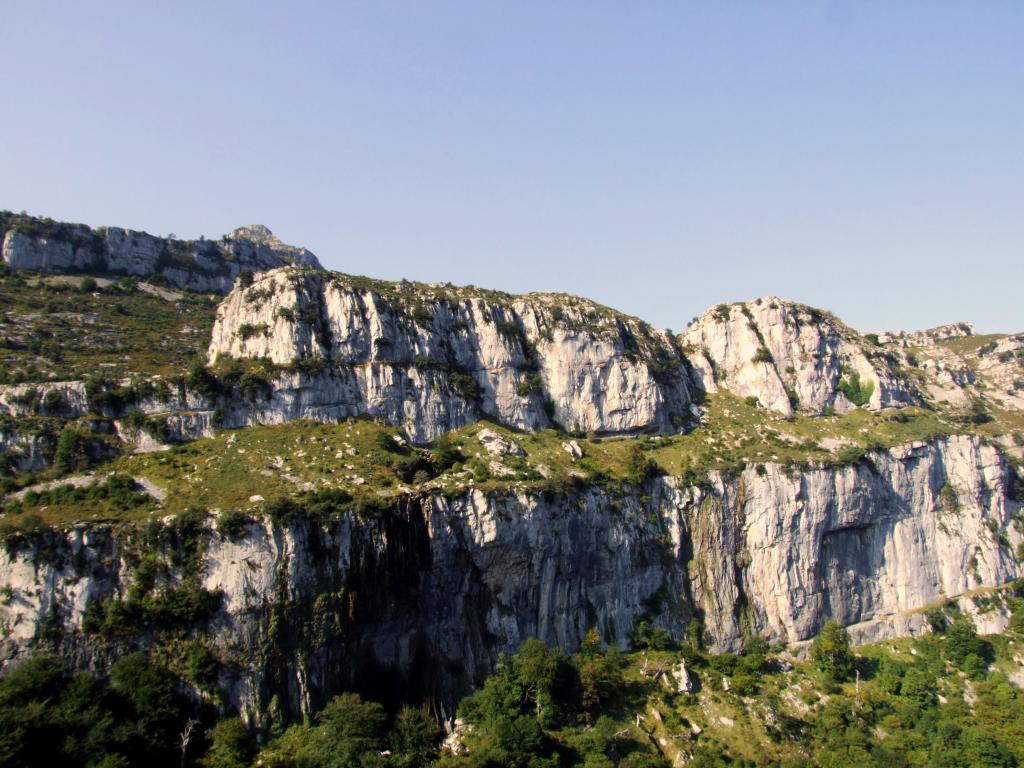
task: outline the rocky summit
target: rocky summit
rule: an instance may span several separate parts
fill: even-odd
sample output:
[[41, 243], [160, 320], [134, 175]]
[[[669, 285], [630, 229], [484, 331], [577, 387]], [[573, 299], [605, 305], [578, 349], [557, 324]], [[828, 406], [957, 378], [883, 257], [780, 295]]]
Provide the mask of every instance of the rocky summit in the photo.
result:
[[216, 241], [192, 241], [155, 237], [143, 232], [114, 227], [91, 228], [80, 224], [69, 224], [3, 212], [0, 216], [0, 236], [3, 263], [12, 269], [64, 274], [105, 274], [139, 276], [158, 279], [172, 286], [202, 293], [226, 293], [240, 274], [264, 270], [286, 264], [298, 264], [319, 268], [317, 258], [306, 249], [285, 245], [262, 225], [242, 227]]
[[[856, 644], [936, 632], [935, 605], [974, 613], [984, 633], [1005, 630], [1024, 553], [1024, 335], [977, 335], [966, 322], [920, 332], [859, 333], [826, 311], [775, 297], [716, 304], [677, 335], [582, 298], [364, 278], [324, 270], [312, 252], [283, 244], [263, 226], [243, 227], [216, 241], [186, 241], [2, 213], [0, 456], [3, 548], [0, 552], [0, 657], [11, 669], [44, 651], [76, 669], [103, 675], [134, 651], [162, 661], [191, 695], [264, 731], [318, 712], [342, 690], [372, 694], [393, 706], [425, 703], [445, 718], [497, 668], [530, 638], [570, 655], [599, 645], [623, 650], [689, 641], [692, 660], [770, 644], [794, 662], [823, 629], [841, 624]], [[697, 679], [675, 658], [661, 673], [676, 695], [697, 696]], [[678, 762], [679, 751], [664, 726], [659, 754]]]

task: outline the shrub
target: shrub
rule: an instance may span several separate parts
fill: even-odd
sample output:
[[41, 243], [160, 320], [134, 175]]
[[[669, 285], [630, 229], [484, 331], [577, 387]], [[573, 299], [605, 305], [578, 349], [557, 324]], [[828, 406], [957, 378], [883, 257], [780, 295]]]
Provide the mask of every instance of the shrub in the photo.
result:
[[521, 397], [528, 397], [531, 393], [538, 392], [543, 392], [544, 388], [543, 379], [538, 373], [532, 371], [526, 373], [517, 385], [517, 394]]
[[224, 387], [217, 377], [202, 361], [197, 359], [191, 363], [186, 377], [186, 386], [191, 390], [209, 400], [214, 400], [223, 393]]
[[61, 432], [57, 445], [54, 460], [55, 467], [59, 473], [63, 474], [87, 468], [90, 463], [90, 438], [85, 432], [73, 427], [67, 427]]
[[96, 375], [86, 379], [85, 384], [86, 395], [89, 407], [97, 411], [109, 410], [119, 411], [132, 404], [137, 403], [143, 393], [140, 388], [133, 385], [122, 385], [118, 382], [101, 375]]
[[66, 406], [66, 402], [63, 394], [60, 390], [54, 389], [49, 389], [45, 394], [42, 400], [43, 407], [47, 413], [54, 414], [63, 410]]
[[971, 405], [966, 411], [957, 417], [957, 421], [965, 424], [978, 425], [984, 424], [993, 421], [992, 417], [988, 412], [983, 402], [979, 400], [973, 400]]
[[757, 350], [752, 359], [753, 362], [758, 363], [765, 363], [769, 364], [774, 362], [773, 356], [769, 349], [766, 346], [762, 345]]
[[252, 324], [246, 323], [239, 326], [236, 333], [240, 340], [245, 341], [258, 335], [269, 335], [269, 328], [266, 323]]
[[207, 753], [200, 761], [201, 768], [249, 768], [257, 754], [257, 742], [241, 719], [236, 717], [223, 719], [217, 722], [208, 735], [211, 744]]
[[239, 510], [229, 510], [220, 514], [217, 519], [215, 526], [217, 532], [223, 539], [239, 539], [244, 535], [249, 525], [255, 522], [251, 516]]
[[626, 476], [627, 481], [636, 484], [641, 484], [656, 474], [659, 470], [657, 463], [647, 455], [639, 444], [634, 442], [630, 447], [627, 459]]
[[868, 404], [874, 391], [875, 383], [871, 381], [861, 384], [859, 372], [853, 371], [845, 378], [841, 379], [837, 385], [837, 391], [841, 393], [853, 404], [859, 407]]
[[482, 392], [481, 388], [477, 380], [470, 374], [461, 370], [454, 370], [448, 373], [448, 383], [452, 390], [460, 395], [466, 400], [472, 402], [477, 402], [481, 399]]
[[250, 370], [243, 373], [238, 381], [238, 388], [242, 395], [248, 400], [253, 401], [260, 399], [268, 399], [271, 395], [273, 391], [273, 387], [266, 377], [255, 371]]
[[983, 677], [987, 672], [987, 661], [992, 655], [992, 650], [989, 644], [978, 636], [976, 628], [971, 617], [964, 614], [958, 614], [949, 625], [945, 633], [946, 637], [945, 652], [947, 658], [971, 677]]
[[374, 438], [374, 443], [377, 448], [388, 453], [401, 454], [408, 454], [408, 448], [396, 441], [391, 433], [385, 431], [381, 431], [376, 434]]
[[436, 442], [433, 448], [431, 462], [436, 473], [442, 472], [457, 464], [462, 462], [464, 458], [459, 448], [448, 435], [443, 435]]
[[941, 512], [951, 514], [959, 514], [961, 510], [960, 500], [954, 487], [947, 481], [942, 487], [939, 494]]
[[263, 504], [263, 511], [270, 519], [274, 525], [283, 527], [288, 525], [291, 521], [298, 517], [303, 516], [305, 512], [303, 508], [294, 498], [285, 496]]
[[836, 458], [837, 465], [846, 466], [855, 464], [865, 457], [866, 453], [865, 449], [857, 445], [844, 445], [838, 452]]

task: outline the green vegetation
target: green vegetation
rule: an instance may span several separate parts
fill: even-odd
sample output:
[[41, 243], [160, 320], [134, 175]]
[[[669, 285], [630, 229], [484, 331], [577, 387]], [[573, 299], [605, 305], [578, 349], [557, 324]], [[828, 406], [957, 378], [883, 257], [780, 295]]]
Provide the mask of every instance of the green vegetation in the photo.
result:
[[20, 501], [5, 507], [6, 512], [13, 515], [26, 509], [66, 504], [82, 507], [87, 502], [105, 502], [115, 507], [127, 510], [150, 505], [154, 502], [151, 496], [138, 490], [134, 480], [129, 476], [118, 473], [111, 473], [106, 479], [83, 485], [64, 484], [41, 490], [27, 490]]
[[[207, 344], [217, 304], [212, 298], [188, 293], [172, 294], [174, 300], [140, 289], [138, 279], [124, 278], [114, 281], [38, 275], [22, 272], [0, 273], [0, 384], [88, 378], [100, 373], [110, 380], [135, 375], [173, 375], [186, 367], [193, 355]], [[97, 286], [81, 290], [84, 280], [93, 280]]]
[[44, 655], [27, 659], [0, 680], [0, 764], [13, 767], [60, 766], [119, 768], [134, 765], [175, 768], [202, 750], [202, 739], [195, 738], [182, 753], [180, 735], [189, 724], [211, 719], [209, 712], [199, 709], [179, 692], [176, 677], [141, 654], [127, 654], [111, 666], [109, 681], [103, 682], [84, 673], [69, 675], [57, 659]]
[[852, 371], [847, 376], [840, 380], [836, 387], [837, 391], [843, 394], [852, 403], [857, 406], [863, 406], [868, 404], [874, 391], [875, 385], [872, 380], [862, 384], [858, 372]]
[[[709, 395], [703, 425], [685, 435], [650, 435], [624, 439], [577, 436], [584, 458], [575, 462], [561, 446], [567, 437], [558, 430], [521, 434], [486, 421], [447, 434], [428, 449], [395, 443], [399, 430], [362, 418], [329, 425], [301, 421], [227, 431], [157, 453], [125, 455], [97, 463], [102, 455], [94, 444], [99, 437], [76, 428], [67, 438], [61, 432], [60, 474], [90, 469], [99, 477], [111, 472], [147, 480], [167, 494], [164, 502], [129, 506], [104, 500], [54, 497], [51, 504], [31, 509], [49, 524], [64, 525], [74, 521], [134, 523], [181, 512], [191, 506], [254, 518], [264, 515], [264, 504], [308, 490], [341, 492], [351, 499], [347, 506], [334, 499], [335, 507], [375, 514], [407, 496], [422, 493], [454, 494], [475, 488], [488, 492], [506, 492], [510, 489], [563, 491], [589, 484], [639, 483], [659, 473], [699, 484], [709, 470], [735, 472], [774, 461], [796, 469], [854, 464], [873, 451], [917, 440], [931, 440], [963, 429], [930, 410], [914, 408], [874, 413], [859, 409], [840, 416], [813, 418], [798, 415], [786, 421], [727, 392]], [[234, 362], [217, 375], [198, 365], [188, 377], [206, 381], [215, 393], [225, 387], [250, 388], [258, 394], [263, 380], [259, 360], [244, 366]], [[502, 456], [505, 474], [489, 472], [490, 457], [476, 437], [486, 427], [521, 447], [526, 456]], [[53, 470], [34, 477], [35, 482], [62, 476]], [[826, 439], [842, 444], [832, 452], [821, 446]], [[995, 424], [976, 427], [982, 435]]]
[[854, 671], [855, 661], [852, 653], [850, 636], [845, 628], [833, 620], [829, 620], [811, 645], [811, 657], [822, 673], [836, 682], [842, 682], [850, 678]]
[[[457, 707], [466, 724], [455, 736], [461, 747], [456, 755], [442, 748], [442, 730], [427, 709], [407, 706], [391, 711], [348, 691], [337, 694], [310, 721], [255, 732], [231, 715], [214, 720], [212, 707], [195, 705], [177, 692], [182, 681], [214, 677], [218, 663], [203, 647], [186, 646], [180, 664], [132, 653], [114, 664], [108, 683], [80, 674], [71, 678], [51, 656], [33, 657], [0, 680], [0, 762], [6, 765], [128, 765], [144, 759], [149, 765], [198, 765], [207, 768], [377, 766], [457, 768], [595, 768], [667, 768], [684, 756], [696, 766], [865, 766], [942, 766], [950, 768], [1019, 765], [1024, 759], [1024, 697], [1011, 681], [1022, 673], [1016, 648], [1024, 639], [1024, 603], [1012, 590], [996, 595], [977, 595], [976, 603], [1004, 599], [1013, 612], [1006, 634], [979, 638], [970, 617], [947, 605], [929, 612], [935, 633], [852, 649], [845, 629], [828, 622], [803, 661], [751, 634], [740, 653], [713, 654], [701, 649], [699, 627], [681, 645], [659, 639], [629, 653], [605, 645], [593, 629], [577, 653], [569, 655], [528, 639], [515, 654], [502, 659], [492, 675]], [[679, 689], [679, 662], [686, 662], [688, 690]], [[182, 756], [180, 736], [191, 721], [193, 734]], [[638, 635], [654, 638], [649, 627]]]

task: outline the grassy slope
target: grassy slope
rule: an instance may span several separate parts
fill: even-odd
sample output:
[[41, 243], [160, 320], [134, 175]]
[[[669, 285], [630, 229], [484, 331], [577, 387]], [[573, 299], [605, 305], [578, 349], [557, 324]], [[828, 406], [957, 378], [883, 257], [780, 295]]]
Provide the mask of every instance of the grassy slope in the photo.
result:
[[[732, 470], [758, 463], [825, 464], [850, 460], [852, 448], [875, 449], [967, 431], [987, 437], [1011, 434], [1024, 443], [1024, 414], [991, 408], [992, 421], [972, 425], [954, 410], [912, 408], [875, 414], [860, 409], [841, 416], [782, 420], [726, 392], [709, 396], [702, 426], [686, 435], [601, 440], [575, 436], [585, 456], [575, 463], [561, 445], [571, 437], [551, 431], [520, 435], [497, 425], [481, 423], [452, 434], [465, 462], [437, 479], [415, 474], [430, 458], [430, 452], [407, 449], [397, 452], [381, 449], [381, 435], [396, 435], [396, 430], [365, 421], [323, 426], [300, 422], [228, 432], [162, 453], [122, 456], [92, 469], [100, 476], [115, 471], [148, 479], [168, 493], [165, 504], [120, 511], [110, 500], [65, 499], [57, 503], [23, 505], [54, 525], [87, 520], [130, 520], [178, 512], [193, 505], [222, 510], [258, 511], [257, 495], [269, 500], [307, 488], [343, 488], [354, 496], [371, 502], [400, 493], [431, 490], [458, 492], [474, 486], [488, 490], [552, 486], [561, 487], [575, 479], [625, 481], [637, 446], [663, 472], [693, 480], [710, 469]], [[119, 281], [85, 293], [78, 288], [79, 278], [0, 273], [0, 338], [6, 340], [0, 375], [13, 379], [81, 378], [100, 373], [112, 376], [181, 374], [196, 352], [205, 348], [215, 310], [213, 298], [185, 293], [160, 296], [138, 289], [134, 281]], [[509, 303], [515, 296], [470, 287], [438, 286], [333, 275], [340, 283], [376, 291], [406, 303], [425, 297], [480, 298]], [[499, 476], [489, 470], [490, 460], [475, 437], [482, 428], [492, 428], [523, 446], [527, 457], [501, 461], [513, 473]], [[993, 337], [951, 339], [940, 344], [971, 362]], [[20, 428], [57, 430], [51, 419], [23, 419]], [[20, 478], [17, 485], [58, 477], [52, 468], [36, 478]], [[560, 297], [537, 295], [533, 299], [546, 302]], [[597, 314], [612, 311], [592, 305]]]
[[[460, 449], [462, 461], [438, 476], [431, 478], [430, 451], [394, 444], [397, 429], [366, 420], [350, 420], [336, 425], [299, 422], [226, 431], [167, 451], [118, 457], [93, 469], [98, 477], [114, 471], [145, 478], [168, 493], [163, 505], [125, 511], [104, 500], [18, 505], [57, 525], [80, 521], [132, 520], [177, 513], [192, 505], [216, 510], [258, 512], [262, 505], [257, 496], [267, 501], [308, 489], [338, 488], [370, 502], [401, 494], [426, 491], [461, 492], [474, 487], [485, 490], [560, 488], [578, 478], [596, 481], [628, 481], [630, 464], [637, 447], [665, 473], [695, 479], [710, 469], [735, 469], [743, 465], [768, 462], [829, 464], [839, 461], [838, 455], [822, 446], [828, 439], [866, 448], [879, 448], [946, 435], [964, 428], [923, 409], [905, 409], [899, 417], [858, 410], [842, 416], [784, 421], [725, 392], [709, 397], [707, 424], [686, 435], [614, 439], [573, 438], [550, 430], [538, 433], [519, 433], [485, 421], [450, 434], [452, 443]], [[492, 429], [522, 447], [527, 456], [500, 460], [513, 474], [502, 476], [491, 469], [491, 459], [476, 437], [484, 429]], [[574, 461], [562, 445], [576, 439], [584, 458]], [[974, 428], [980, 432], [993, 427], [987, 423]]]
[[181, 292], [176, 302], [136, 288], [136, 281], [119, 281], [96, 291], [79, 291], [80, 278], [72, 282], [60, 277], [41, 277], [26, 273], [0, 274], [0, 383], [77, 379], [99, 374], [119, 377], [134, 374], [180, 374], [195, 353], [206, 350], [217, 302], [210, 297]]

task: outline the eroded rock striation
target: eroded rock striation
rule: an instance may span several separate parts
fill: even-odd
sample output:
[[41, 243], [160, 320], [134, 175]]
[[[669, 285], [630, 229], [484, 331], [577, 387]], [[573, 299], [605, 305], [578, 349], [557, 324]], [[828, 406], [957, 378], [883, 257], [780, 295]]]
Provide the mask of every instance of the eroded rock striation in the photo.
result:
[[[339, 685], [380, 689], [384, 679], [412, 698], [431, 697], [449, 704], [489, 670], [498, 656], [531, 636], [572, 651], [593, 626], [609, 641], [625, 645], [641, 617], [678, 635], [696, 616], [712, 649], [736, 649], [748, 631], [793, 643], [808, 639], [832, 616], [873, 640], [906, 631], [905, 613], [978, 587], [1006, 583], [1021, 572], [1012, 552], [1024, 537], [1010, 522], [1022, 509], [1011, 488], [1013, 475], [997, 450], [972, 437], [956, 437], [874, 453], [852, 466], [815, 468], [800, 474], [775, 463], [733, 474], [712, 473], [698, 486], [668, 477], [650, 479], [643, 486], [544, 493], [514, 492], [411, 496], [380, 517], [348, 514], [327, 526], [303, 519], [250, 522], [222, 536], [207, 530], [188, 559], [179, 536], [159, 555], [171, 568], [154, 589], [182, 584], [186, 562], [215, 601], [200, 623], [220, 657], [236, 661], [221, 671], [219, 683], [228, 700], [252, 718], [261, 718], [273, 699], [294, 713], [314, 711]], [[129, 534], [104, 527], [82, 526], [11, 540], [0, 553], [0, 582], [9, 598], [0, 603], [3, 659], [11, 659], [40, 647], [54, 647], [81, 666], [102, 666], [127, 647], [146, 647], [153, 627], [104, 629], [88, 622], [109, 599], [130, 604], [143, 546]]]
[[[797, 410], [818, 416], [830, 408], [840, 412], [861, 404], [873, 409], [905, 406], [919, 401], [912, 385], [897, 375], [901, 360], [885, 352], [826, 312], [771, 296], [744, 303], [721, 304], [700, 316], [681, 336], [699, 380], [707, 392], [725, 388], [742, 397], [755, 397], [761, 406], [786, 416]], [[864, 401], [853, 403], [843, 386], [853, 383], [855, 375]]]
[[535, 430], [554, 425], [577, 432], [633, 433], [645, 430], [675, 431], [693, 419], [693, 398], [685, 359], [671, 335], [580, 298], [539, 294], [516, 297], [478, 290], [406, 284], [371, 284], [341, 275], [287, 268], [262, 273], [250, 287], [237, 287], [219, 307], [209, 349], [211, 364], [227, 358], [264, 359], [288, 370], [275, 380], [271, 401], [248, 409], [249, 420], [268, 424], [296, 418], [332, 419], [364, 413], [403, 426], [412, 440], [422, 442], [486, 416], [518, 429]]

